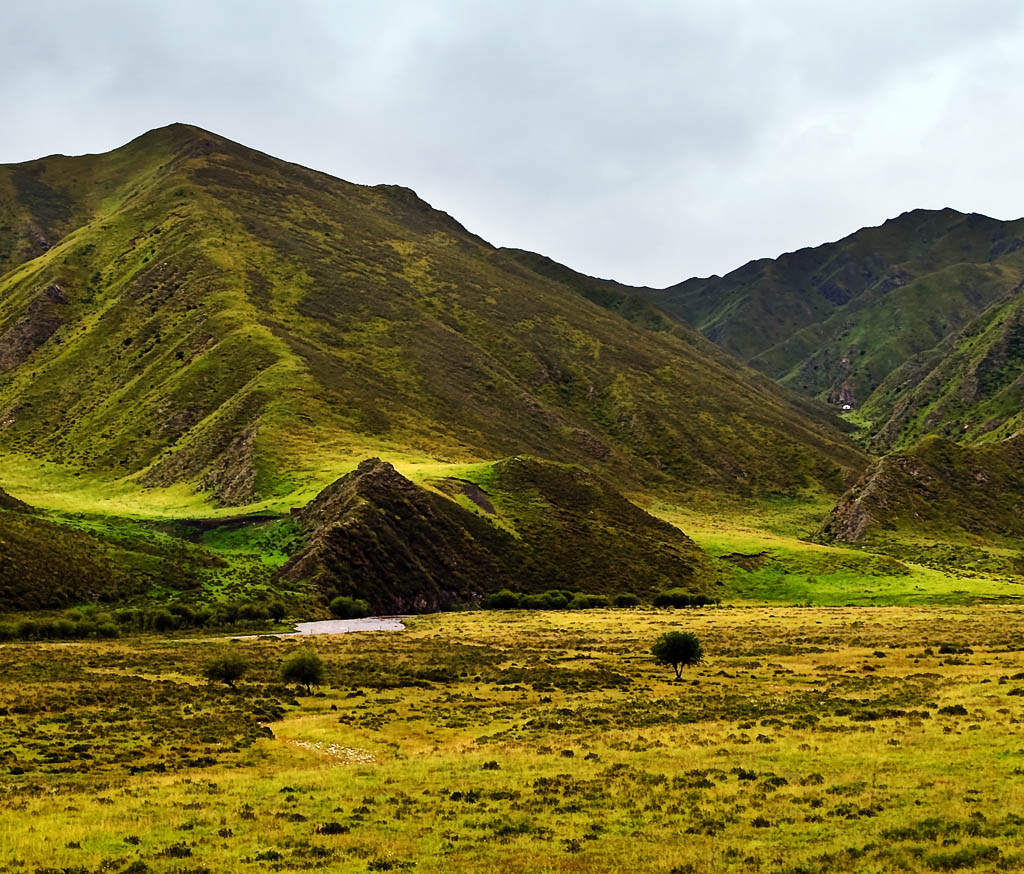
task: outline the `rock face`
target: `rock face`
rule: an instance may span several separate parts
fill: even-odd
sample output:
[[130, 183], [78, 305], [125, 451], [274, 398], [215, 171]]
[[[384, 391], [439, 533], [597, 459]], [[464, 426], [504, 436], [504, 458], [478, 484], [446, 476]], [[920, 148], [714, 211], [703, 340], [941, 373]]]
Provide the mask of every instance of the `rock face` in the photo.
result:
[[61, 318], [57, 309], [68, 302], [60, 285], [55, 283], [48, 286], [35, 297], [22, 315], [0, 334], [0, 371], [10, 371], [28, 359], [31, 354], [45, 343], [61, 327]]
[[938, 437], [929, 437], [909, 449], [880, 458], [842, 498], [822, 526], [820, 534], [824, 540], [850, 543], [881, 538], [892, 532], [910, 531], [945, 539], [961, 535], [998, 541], [1024, 536], [1024, 434], [1004, 442], [980, 446], [963, 446]]
[[672, 585], [708, 592], [716, 580], [710, 559], [678, 529], [651, 516], [582, 468], [519, 457], [492, 464], [476, 482], [446, 479], [435, 482], [438, 492], [415, 485], [381, 459], [369, 459], [325, 489], [296, 515], [306, 529], [310, 545], [281, 569], [286, 579], [307, 579], [328, 597], [338, 594], [354, 595], [369, 600], [376, 612], [411, 612], [440, 609], [455, 603], [473, 603], [487, 593], [506, 587], [528, 592], [556, 588], [605, 593], [632, 592], [645, 596]]

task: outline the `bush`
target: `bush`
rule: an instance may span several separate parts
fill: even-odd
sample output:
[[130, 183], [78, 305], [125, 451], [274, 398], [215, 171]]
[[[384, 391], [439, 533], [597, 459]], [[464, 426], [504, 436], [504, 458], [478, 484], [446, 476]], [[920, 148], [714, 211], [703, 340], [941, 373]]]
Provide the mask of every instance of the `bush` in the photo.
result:
[[337, 618], [342, 619], [348, 619], [361, 618], [369, 615], [370, 611], [370, 606], [367, 601], [347, 596], [338, 596], [330, 602], [329, 607], [331, 614]]
[[235, 681], [239, 680], [247, 671], [249, 667], [248, 663], [237, 653], [228, 653], [214, 658], [204, 666], [203, 674], [210, 682], [222, 682], [230, 688], [235, 689]]
[[522, 597], [520, 605], [523, 609], [540, 610], [559, 610], [567, 608], [572, 598], [572, 593], [559, 590], [548, 590], [542, 593], [526, 595]]
[[272, 619], [279, 622], [283, 620], [287, 614], [287, 608], [281, 601], [274, 601], [269, 604], [267, 609]]
[[568, 609], [575, 610], [606, 607], [609, 605], [608, 598], [603, 595], [577, 593], [568, 604]]
[[267, 620], [271, 617], [268, 610], [264, 605], [248, 603], [241, 606], [238, 611], [238, 614], [241, 619], [248, 621], [256, 621]]
[[672, 589], [659, 593], [653, 600], [654, 607], [671, 607], [678, 608], [708, 606], [717, 603], [717, 600], [706, 595], [696, 593], [692, 593], [682, 589]]
[[665, 633], [658, 638], [651, 651], [657, 661], [663, 664], [672, 666], [675, 672], [677, 681], [681, 677], [683, 667], [699, 663], [703, 658], [703, 649], [695, 633], [674, 631]]
[[518, 609], [520, 605], [521, 596], [507, 589], [504, 589], [486, 596], [482, 601], [481, 606], [485, 609]]
[[120, 629], [112, 620], [98, 625], [95, 631], [96, 636], [100, 638], [112, 639], [120, 637]]
[[614, 597], [614, 606], [618, 608], [626, 608], [639, 606], [641, 604], [641, 600], [637, 595], [630, 593], [623, 593]]
[[311, 687], [314, 685], [318, 686], [322, 683], [324, 675], [324, 663], [320, 656], [312, 649], [303, 648], [286, 658], [281, 667], [281, 676], [285, 683], [293, 682], [305, 687], [307, 694], [311, 694]]
[[161, 632], [177, 628], [178, 622], [177, 617], [168, 610], [162, 609], [152, 614], [150, 618], [152, 628], [157, 631]]

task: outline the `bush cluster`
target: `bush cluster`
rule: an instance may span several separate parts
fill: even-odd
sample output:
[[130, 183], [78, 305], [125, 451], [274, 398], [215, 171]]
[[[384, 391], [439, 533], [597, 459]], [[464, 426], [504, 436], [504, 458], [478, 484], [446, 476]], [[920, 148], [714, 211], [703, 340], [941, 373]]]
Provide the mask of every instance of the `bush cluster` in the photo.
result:
[[720, 603], [718, 599], [702, 594], [696, 594], [680, 589], [673, 589], [659, 593], [653, 600], [653, 606], [658, 607], [672, 607], [677, 608], [709, 606]]
[[93, 608], [71, 609], [56, 618], [31, 618], [16, 622], [0, 624], [0, 640], [56, 640], [98, 638], [115, 638], [125, 631], [149, 631], [164, 632], [182, 629], [255, 627], [284, 618], [288, 610], [282, 602], [274, 601], [267, 603], [241, 602], [226, 602], [210, 607], [173, 603], [166, 606], [137, 609], [125, 609], [110, 613]]
[[[606, 607], [628, 608], [641, 605], [642, 599], [633, 593], [623, 593], [613, 596], [583, 593], [557, 589], [535, 594], [516, 593], [505, 588], [485, 597], [480, 604], [484, 609], [573, 610]], [[679, 589], [673, 589], [658, 594], [652, 601], [655, 607], [679, 607], [706, 606], [719, 603], [717, 599]]]
[[[605, 595], [593, 594], [556, 589], [534, 594], [518, 593], [503, 589], [484, 598], [480, 605], [485, 609], [569, 610], [575, 610], [607, 607], [612, 605], [612, 601]], [[620, 596], [615, 599], [615, 606], [635, 606], [639, 601], [635, 595]], [[621, 599], [636, 599], [623, 604], [617, 603]]]
[[181, 629], [251, 627], [282, 620], [288, 612], [283, 602], [275, 601], [265, 603], [242, 601], [230, 601], [211, 606], [191, 606], [177, 602], [163, 607], [121, 611], [116, 616], [121, 625], [135, 630], [164, 632]]
[[120, 636], [120, 629], [111, 614], [105, 612], [70, 610], [58, 618], [36, 619], [27, 619], [16, 623], [0, 625], [0, 641], [11, 640], [59, 640], [63, 639], [114, 638]]

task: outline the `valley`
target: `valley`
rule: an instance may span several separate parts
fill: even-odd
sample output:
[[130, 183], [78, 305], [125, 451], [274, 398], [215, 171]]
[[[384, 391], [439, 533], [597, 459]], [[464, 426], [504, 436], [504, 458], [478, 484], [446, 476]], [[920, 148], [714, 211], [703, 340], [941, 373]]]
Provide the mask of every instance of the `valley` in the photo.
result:
[[[828, 245], [753, 262], [729, 274], [652, 290], [587, 276], [537, 253], [493, 246], [403, 186], [355, 184], [276, 159], [199, 128], [175, 123], [106, 153], [0, 166], [0, 783], [0, 870], [28, 874], [208, 874], [213, 871], [496, 871], [813, 872], [1013, 870], [1024, 865], [1018, 733], [1024, 666], [1020, 303], [1024, 225], [950, 211], [915, 211]], [[662, 633], [696, 633], [705, 657], [675, 676], [651, 654]], [[296, 625], [330, 619], [367, 624], [355, 633], [297, 636]]]

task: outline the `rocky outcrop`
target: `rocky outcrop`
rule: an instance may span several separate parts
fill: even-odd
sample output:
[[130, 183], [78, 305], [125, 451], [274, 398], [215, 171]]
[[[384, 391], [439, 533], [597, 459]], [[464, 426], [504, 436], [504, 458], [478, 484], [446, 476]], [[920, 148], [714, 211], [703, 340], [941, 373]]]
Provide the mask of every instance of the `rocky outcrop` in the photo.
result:
[[10, 371], [28, 359], [30, 355], [44, 344], [58, 330], [62, 323], [58, 308], [69, 303], [61, 286], [55, 283], [47, 287], [34, 298], [22, 315], [13, 322], [0, 336], [0, 372]]

